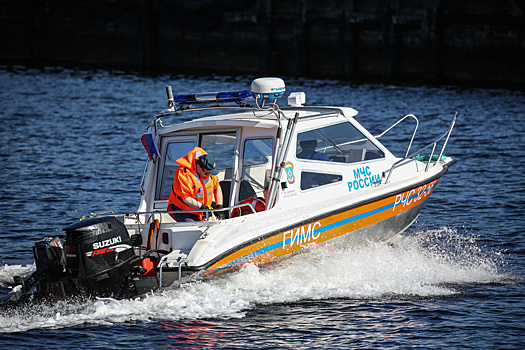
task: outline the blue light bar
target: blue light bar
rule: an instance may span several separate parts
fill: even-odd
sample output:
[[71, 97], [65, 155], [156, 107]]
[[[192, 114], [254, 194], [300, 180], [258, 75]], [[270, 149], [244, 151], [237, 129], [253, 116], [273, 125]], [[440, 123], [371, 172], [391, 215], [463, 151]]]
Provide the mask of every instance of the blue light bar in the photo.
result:
[[248, 90], [242, 90], [238, 91], [214, 92], [209, 92], [189, 94], [184, 94], [178, 95], [174, 97], [174, 102], [182, 104], [202, 103], [221, 102], [240, 102], [248, 100], [253, 98], [253, 93]]

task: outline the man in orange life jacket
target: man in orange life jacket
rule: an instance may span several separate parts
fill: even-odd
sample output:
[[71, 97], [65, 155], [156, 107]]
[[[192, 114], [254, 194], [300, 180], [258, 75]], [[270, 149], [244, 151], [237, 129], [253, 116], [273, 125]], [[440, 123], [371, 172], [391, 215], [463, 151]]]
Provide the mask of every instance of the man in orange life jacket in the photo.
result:
[[[218, 171], [215, 167], [215, 160], [200, 147], [195, 147], [185, 156], [180, 158], [175, 161], [179, 166], [176, 172], [168, 203], [168, 211], [200, 209], [211, 209], [212, 202], [214, 197], [218, 209], [223, 208], [223, 199], [222, 192], [217, 175]], [[177, 222], [192, 221], [201, 221], [205, 219], [205, 213], [199, 212], [191, 213], [169, 213]], [[219, 212], [219, 218], [223, 218], [223, 214]]]

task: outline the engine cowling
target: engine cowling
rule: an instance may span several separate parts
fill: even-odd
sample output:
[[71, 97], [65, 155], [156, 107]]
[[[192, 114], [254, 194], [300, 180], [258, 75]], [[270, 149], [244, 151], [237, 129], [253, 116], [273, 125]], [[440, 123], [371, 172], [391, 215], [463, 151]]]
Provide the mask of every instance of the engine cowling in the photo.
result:
[[102, 217], [84, 220], [64, 228], [66, 239], [64, 246], [65, 259], [70, 278], [77, 287], [87, 292], [105, 295], [110, 295], [118, 292], [127, 278], [131, 269], [140, 258], [136, 256], [131, 240], [125, 225], [114, 217]]

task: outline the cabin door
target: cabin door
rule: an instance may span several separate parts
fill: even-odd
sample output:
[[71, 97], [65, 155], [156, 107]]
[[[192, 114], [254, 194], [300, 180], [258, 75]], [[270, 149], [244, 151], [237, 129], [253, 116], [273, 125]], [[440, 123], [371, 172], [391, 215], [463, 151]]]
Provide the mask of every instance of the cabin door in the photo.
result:
[[242, 159], [240, 177], [240, 185], [237, 200], [239, 202], [247, 198], [255, 198], [260, 197], [266, 199], [266, 191], [268, 187], [273, 161], [273, 138], [267, 137], [259, 138], [248, 138], [244, 140], [242, 146]]

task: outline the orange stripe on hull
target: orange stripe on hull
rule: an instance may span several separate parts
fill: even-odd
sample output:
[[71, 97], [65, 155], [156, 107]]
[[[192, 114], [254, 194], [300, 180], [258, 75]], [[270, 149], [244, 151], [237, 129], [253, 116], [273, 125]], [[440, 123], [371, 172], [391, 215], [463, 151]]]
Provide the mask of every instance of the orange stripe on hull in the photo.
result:
[[293, 255], [312, 243], [319, 244], [380, 222], [400, 214], [422, 203], [431, 193], [439, 180], [439, 178], [428, 183], [388, 197], [325, 217], [305, 223], [284, 231], [279, 232], [248, 245], [238, 249], [215, 263], [205, 270], [205, 274], [218, 274], [238, 269], [247, 263], [264, 264]]

